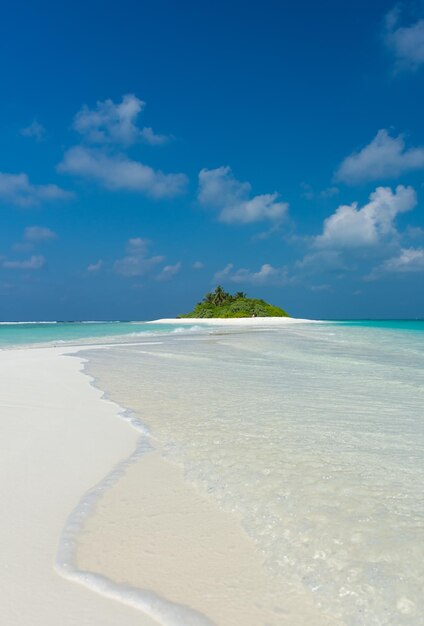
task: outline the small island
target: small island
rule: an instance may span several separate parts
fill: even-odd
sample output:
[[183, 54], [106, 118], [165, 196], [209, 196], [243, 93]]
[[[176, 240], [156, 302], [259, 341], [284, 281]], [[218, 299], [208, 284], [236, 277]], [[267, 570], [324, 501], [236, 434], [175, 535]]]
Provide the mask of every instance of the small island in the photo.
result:
[[187, 314], [179, 315], [178, 318], [235, 318], [258, 317], [290, 317], [288, 313], [279, 307], [270, 304], [261, 299], [250, 298], [243, 292], [237, 292], [233, 295], [225, 291], [222, 287], [218, 285], [213, 292], [207, 293], [201, 302], [199, 302], [191, 312]]

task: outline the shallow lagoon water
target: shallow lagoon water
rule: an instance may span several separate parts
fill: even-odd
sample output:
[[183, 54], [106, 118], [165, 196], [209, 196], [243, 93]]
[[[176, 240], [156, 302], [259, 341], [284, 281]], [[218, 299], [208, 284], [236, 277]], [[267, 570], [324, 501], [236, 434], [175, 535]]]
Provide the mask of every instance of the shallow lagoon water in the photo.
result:
[[227, 510], [237, 512], [275, 577], [300, 585], [314, 594], [318, 605], [339, 619], [341, 624], [374, 626], [424, 624], [424, 504], [421, 492], [424, 481], [424, 334], [418, 329], [376, 328], [368, 324], [355, 325], [322, 324], [284, 327], [265, 331], [229, 331], [222, 329], [196, 336], [170, 335], [150, 345], [136, 346], [125, 345], [88, 353], [87, 371], [113, 400], [135, 412], [148, 427], [152, 446], [159, 445], [168, 458], [184, 466], [186, 480], [218, 501]]
[[171, 332], [188, 331], [177, 324], [159, 324], [140, 322], [109, 322], [101, 321], [69, 322], [0, 322], [0, 349], [46, 345], [77, 344], [135, 341], [140, 338], [154, 334], [160, 335]]

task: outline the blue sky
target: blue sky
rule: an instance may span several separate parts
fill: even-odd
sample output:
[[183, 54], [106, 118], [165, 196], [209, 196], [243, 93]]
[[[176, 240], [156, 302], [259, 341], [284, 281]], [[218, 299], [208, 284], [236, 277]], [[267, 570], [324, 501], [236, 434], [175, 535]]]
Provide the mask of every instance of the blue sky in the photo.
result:
[[319, 318], [385, 317], [424, 317], [424, 126], [424, 5], [420, 3], [312, 1], [148, 1], [92, 2], [85, 3], [21, 2], [4, 7], [0, 29], [2, 97], [0, 104], [0, 319], [145, 319], [185, 312], [218, 282], [231, 290], [244, 290], [286, 308], [292, 315]]

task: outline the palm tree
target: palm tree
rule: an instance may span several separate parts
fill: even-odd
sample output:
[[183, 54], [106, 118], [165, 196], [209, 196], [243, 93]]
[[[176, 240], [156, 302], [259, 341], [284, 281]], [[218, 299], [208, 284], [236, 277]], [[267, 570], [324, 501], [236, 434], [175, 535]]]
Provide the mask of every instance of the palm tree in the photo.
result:
[[219, 306], [223, 304], [228, 297], [230, 295], [225, 292], [225, 291], [219, 284], [215, 289], [214, 293], [213, 294], [213, 303], [217, 306]]
[[204, 296], [203, 301], [204, 302], [209, 304], [213, 304], [214, 302], [214, 294], [210, 292], [209, 292]]
[[235, 296], [234, 296], [236, 299], [243, 298], [243, 299], [247, 297], [247, 294], [245, 292], [239, 291], [240, 292], [236, 292]]

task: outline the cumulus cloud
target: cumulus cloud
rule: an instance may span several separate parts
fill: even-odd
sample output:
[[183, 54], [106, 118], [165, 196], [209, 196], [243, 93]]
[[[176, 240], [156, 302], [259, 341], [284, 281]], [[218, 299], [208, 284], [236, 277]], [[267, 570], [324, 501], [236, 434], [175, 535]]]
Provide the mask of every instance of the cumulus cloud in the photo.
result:
[[395, 220], [398, 215], [413, 209], [417, 202], [414, 188], [398, 185], [394, 193], [389, 187], [378, 187], [369, 197], [369, 202], [360, 209], [357, 203], [339, 206], [335, 212], [324, 221], [323, 233], [315, 238], [314, 243], [317, 248], [338, 249], [351, 249], [375, 246], [388, 239], [396, 236]]
[[[363, 206], [354, 203], [350, 205], [341, 205], [324, 221], [322, 233], [311, 240], [312, 246], [305, 256], [294, 264], [294, 270], [298, 276], [312, 276], [320, 273], [333, 274], [341, 278], [347, 271], [365, 271], [364, 280], [376, 280], [386, 273], [391, 272], [403, 273], [421, 271], [423, 262], [424, 248], [420, 247], [407, 248], [402, 242], [411, 238], [410, 230], [399, 231], [396, 224], [396, 217], [413, 209], [417, 203], [416, 193], [413, 188], [400, 185], [393, 190], [388, 187], [377, 187]], [[370, 259], [375, 263], [377, 258], [379, 263], [370, 273], [369, 266]]]
[[45, 138], [46, 130], [43, 125], [38, 122], [35, 119], [29, 126], [25, 127], [20, 130], [20, 134], [23, 136], [33, 138], [38, 142], [42, 141]]
[[27, 173], [12, 174], [0, 172], [0, 201], [25, 208], [36, 206], [44, 202], [48, 202], [65, 200], [74, 197], [72, 193], [64, 190], [54, 184], [39, 185], [30, 183]]
[[45, 227], [33, 226], [25, 228], [24, 235], [24, 240], [31, 242], [41, 242], [55, 239], [57, 238], [57, 234], [49, 228]]
[[409, 248], [401, 250], [399, 255], [385, 261], [383, 265], [384, 271], [407, 272], [424, 271], [424, 248]]
[[45, 258], [40, 255], [32, 255], [29, 259], [23, 260], [5, 260], [2, 262], [2, 266], [7, 269], [37, 270], [42, 268], [45, 264]]
[[83, 140], [81, 145], [74, 146], [67, 150], [57, 169], [61, 172], [93, 180], [108, 189], [118, 191], [130, 191], [146, 194], [154, 198], [162, 198], [173, 197], [185, 191], [189, 179], [182, 173], [165, 173], [128, 157], [122, 150], [138, 142], [160, 145], [168, 140], [167, 136], [155, 133], [151, 127], [140, 128], [137, 124], [137, 118], [144, 108], [145, 103], [132, 94], [126, 94], [120, 103], [115, 103], [110, 99], [98, 101], [95, 107], [91, 109], [85, 105], [74, 118], [74, 129], [81, 135]]
[[165, 256], [148, 256], [148, 248], [150, 243], [147, 239], [137, 238], [128, 239], [126, 249], [128, 254], [122, 258], [115, 261], [114, 266], [114, 271], [117, 273], [127, 277], [132, 277], [145, 275], [149, 273], [165, 260]]
[[424, 248], [402, 248], [397, 255], [385, 260], [380, 266], [374, 269], [368, 277], [368, 279], [375, 279], [386, 273], [403, 273], [424, 272]]
[[240, 182], [233, 175], [230, 167], [220, 167], [212, 170], [202, 169], [199, 174], [198, 200], [201, 205], [217, 211], [220, 221], [227, 223], [251, 223], [263, 220], [281, 221], [287, 212], [288, 204], [278, 200], [279, 194], [275, 193], [252, 196], [250, 192], [252, 188], [250, 182]]
[[404, 136], [391, 137], [386, 129], [381, 129], [370, 143], [358, 152], [351, 154], [341, 164], [335, 175], [336, 180], [351, 184], [355, 184], [378, 179], [394, 178], [410, 171], [424, 169], [424, 147], [412, 148], [406, 148]]
[[120, 103], [115, 103], [110, 99], [103, 101], [98, 101], [93, 109], [85, 106], [77, 113], [74, 119], [74, 129], [82, 135], [87, 142], [98, 144], [117, 144], [128, 146], [140, 141], [154, 145], [160, 145], [168, 141], [168, 136], [155, 134], [150, 127], [140, 128], [136, 125], [139, 114], [145, 109], [145, 103], [133, 94], [125, 94]]
[[159, 170], [155, 170], [151, 167], [130, 159], [122, 154], [110, 155], [100, 150], [88, 148], [83, 146], [76, 146], [71, 148], [66, 152], [62, 161], [58, 167], [58, 172], [70, 174], [94, 180], [108, 189], [116, 191], [129, 191], [143, 193], [155, 198], [162, 198], [173, 197], [184, 192], [187, 184], [187, 177], [183, 174], [166, 174]]
[[216, 273], [213, 280], [217, 282], [223, 281], [222, 282], [228, 281], [238, 283], [258, 285], [271, 284], [278, 285], [287, 283], [289, 280], [288, 273], [286, 268], [276, 268], [269, 264], [263, 264], [257, 272], [243, 268], [235, 269], [234, 265], [230, 263], [222, 270]]
[[394, 56], [395, 62], [395, 68], [397, 71], [404, 70], [417, 70], [424, 62], [424, 19], [420, 19], [407, 26], [400, 25], [401, 15], [401, 8], [398, 4], [394, 9], [389, 12], [385, 18], [384, 39], [387, 46]]
[[156, 279], [162, 281], [170, 280], [173, 276], [174, 276], [181, 270], [182, 264], [181, 262], [178, 262], [173, 265], [167, 265], [162, 268], [161, 272], [157, 275]]
[[88, 265], [87, 270], [88, 272], [93, 273], [99, 272], [103, 265], [103, 261], [101, 259], [96, 262], [97, 263], [90, 264]]
[[153, 129], [150, 127], [144, 127], [140, 132], [140, 138], [146, 143], [152, 145], [162, 145], [166, 143], [170, 140], [170, 137], [166, 135], [154, 133]]

